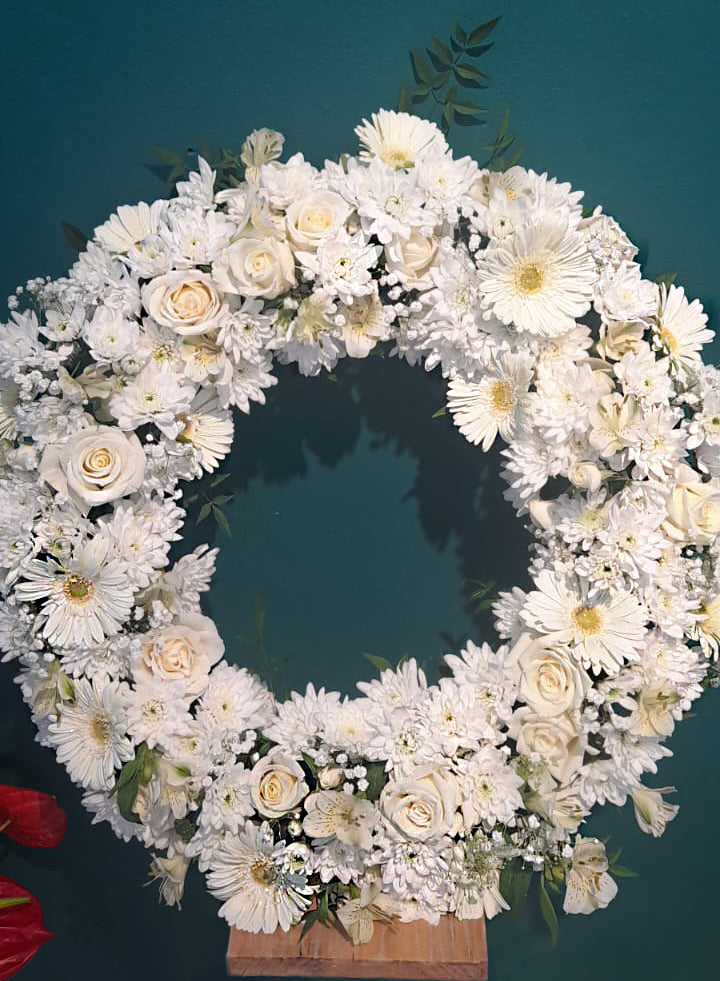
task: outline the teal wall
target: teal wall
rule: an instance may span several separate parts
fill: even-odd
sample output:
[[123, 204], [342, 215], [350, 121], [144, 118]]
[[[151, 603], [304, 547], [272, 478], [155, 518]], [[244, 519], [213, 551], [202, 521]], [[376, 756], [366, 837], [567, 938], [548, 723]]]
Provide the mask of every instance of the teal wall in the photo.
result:
[[[163, 187], [146, 167], [152, 146], [195, 147], [204, 139], [235, 146], [251, 128], [267, 124], [286, 133], [288, 150], [302, 149], [315, 163], [353, 146], [352, 126], [379, 105], [392, 103], [408, 67], [407, 49], [448, 33], [455, 19], [469, 26], [502, 12], [504, 16], [486, 65], [494, 79], [486, 98], [494, 123], [507, 105], [528, 165], [570, 180], [619, 219], [641, 248], [650, 276], [675, 269], [690, 293], [717, 309], [720, 208], [716, 172], [720, 143], [715, 56], [720, 9], [712, 2], [646, 3], [435, 2], [428, 0], [305, 2], [129, 2], [5, 0], [2, 11], [3, 250], [0, 296], [35, 274], [60, 274], [73, 258], [58, 229], [62, 219], [89, 230], [119, 203], [160, 196]], [[361, 653], [433, 659], [459, 639], [489, 637], [487, 620], [472, 622], [462, 600], [465, 578], [494, 579], [503, 587], [524, 581], [526, 541], [501, 495], [496, 456], [473, 451], [444, 420], [430, 420], [444, 395], [441, 381], [399, 363], [341, 363], [338, 383], [303, 379], [286, 369], [266, 408], [239, 422], [233, 465], [232, 545], [225, 544], [209, 606], [238, 662], [252, 655], [238, 638], [252, 630], [256, 594], [267, 608], [267, 651], [289, 659], [286, 679], [295, 688], [311, 678], [344, 688], [371, 670]], [[492, 981], [533, 978], [587, 981], [717, 976], [714, 948], [720, 856], [715, 846], [720, 784], [715, 748], [720, 738], [720, 700], [711, 692], [673, 739], [674, 758], [664, 763], [655, 785], [676, 784], [682, 811], [660, 842], [641, 835], [629, 810], [601, 812], [590, 829], [626, 845], [623, 860], [640, 878], [622, 880], [620, 895], [606, 912], [562, 920], [560, 945], [549, 951], [542, 926], [529, 907], [516, 922], [495, 920], [489, 931]], [[91, 827], [77, 794], [48, 751], [37, 746], [12, 680], [12, 667], [2, 666], [0, 778], [53, 791], [70, 814], [67, 840], [45, 855], [10, 847], [0, 871], [22, 881], [39, 896], [55, 937], [23, 972], [24, 979], [220, 981], [227, 932], [198, 875], [190, 877], [182, 914], [158, 906], [154, 887], [141, 889], [147, 858], [142, 848], [120, 844], [106, 827]], [[452, 139], [458, 151], [476, 153], [483, 131], [463, 128]]]

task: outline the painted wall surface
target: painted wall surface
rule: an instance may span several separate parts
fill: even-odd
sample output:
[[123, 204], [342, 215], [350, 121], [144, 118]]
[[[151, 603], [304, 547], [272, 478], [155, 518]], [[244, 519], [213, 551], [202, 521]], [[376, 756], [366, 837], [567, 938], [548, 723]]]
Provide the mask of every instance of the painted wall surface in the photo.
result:
[[[63, 219], [89, 231], [120, 203], [161, 196], [163, 187], [147, 166], [153, 145], [183, 149], [208, 141], [237, 146], [250, 129], [267, 124], [286, 133], [288, 151], [302, 150], [315, 163], [354, 146], [353, 125], [377, 107], [394, 104], [399, 84], [408, 74], [407, 49], [448, 33], [456, 20], [469, 26], [502, 12], [494, 50], [488, 54], [490, 129], [507, 105], [528, 166], [549, 171], [585, 190], [588, 204], [603, 203], [640, 246], [650, 276], [670, 270], [713, 311], [720, 301], [716, 162], [720, 151], [716, 49], [720, 10], [713, 2], [572, 2], [392, 0], [363, 2], [125, 2], [5, 0], [2, 11], [3, 252], [0, 292], [3, 296], [32, 275], [62, 273], [73, 257], [58, 228]], [[501, 588], [526, 581], [526, 536], [501, 497], [497, 455], [472, 450], [444, 419], [430, 419], [444, 398], [441, 379], [390, 360], [364, 365], [341, 363], [336, 384], [284, 371], [267, 407], [239, 420], [233, 462], [232, 542], [225, 544], [207, 611], [217, 620], [232, 659], [246, 664], [253, 655], [241, 638], [252, 631], [256, 595], [267, 609], [267, 652], [288, 661], [286, 680], [294, 688], [310, 680], [345, 689], [372, 671], [362, 652], [396, 658], [405, 652], [428, 661], [468, 638], [491, 639], [489, 620], [471, 620], [463, 602], [465, 579], [494, 579]], [[604, 812], [591, 821], [591, 832], [626, 846], [622, 861], [640, 875], [624, 881], [610, 909], [590, 917], [562, 918], [560, 945], [550, 951], [538, 916], [530, 905], [516, 921], [495, 920], [489, 930], [492, 981], [563, 979], [715, 977], [716, 888], [720, 859], [715, 843], [720, 787], [715, 748], [720, 738], [720, 700], [710, 692], [694, 717], [680, 726], [654, 785], [677, 785], [682, 811], [660, 842], [641, 835], [629, 808]], [[52, 791], [69, 813], [68, 837], [59, 849], [42, 855], [11, 846], [0, 871], [24, 882], [40, 899], [55, 937], [23, 972], [24, 979], [220, 981], [227, 928], [197, 874], [190, 875], [182, 914], [158, 905], [154, 887], [142, 889], [148, 857], [140, 846], [120, 844], [107, 827], [92, 827], [74, 788], [48, 751], [37, 746], [8, 665], [1, 668], [0, 779]], [[485, 132], [466, 127], [452, 137], [457, 151], [478, 154]]]

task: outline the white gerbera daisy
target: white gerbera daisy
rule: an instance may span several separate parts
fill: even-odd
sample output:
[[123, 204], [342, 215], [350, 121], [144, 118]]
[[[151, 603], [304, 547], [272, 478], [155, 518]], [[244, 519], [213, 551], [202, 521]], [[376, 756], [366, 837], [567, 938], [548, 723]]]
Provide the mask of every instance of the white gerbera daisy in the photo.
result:
[[286, 873], [283, 868], [284, 847], [274, 847], [271, 833], [267, 824], [259, 828], [249, 822], [237, 836], [225, 838], [212, 857], [207, 881], [210, 892], [218, 899], [225, 900], [219, 912], [232, 927], [254, 933], [272, 933], [279, 927], [286, 932], [299, 921], [309, 906], [312, 889], [304, 884], [297, 876]]
[[219, 463], [229, 452], [233, 441], [234, 426], [231, 412], [220, 407], [218, 397], [213, 389], [202, 389], [195, 398], [188, 413], [182, 417], [186, 424], [178, 437], [179, 440], [191, 443], [201, 454], [200, 462], [204, 470], [209, 471], [216, 469]]
[[14, 440], [16, 434], [15, 411], [18, 401], [19, 388], [15, 383], [6, 379], [0, 379], [0, 440]]
[[482, 443], [482, 450], [489, 450], [499, 432], [503, 440], [510, 441], [521, 422], [523, 414], [523, 396], [527, 393], [532, 377], [532, 357], [527, 354], [502, 353], [497, 360], [497, 368], [488, 372], [480, 382], [470, 382], [457, 378], [451, 381], [448, 390], [448, 407], [453, 417], [453, 421], [463, 435], [473, 444]]
[[90, 647], [101, 644], [106, 637], [116, 634], [129, 616], [133, 605], [133, 594], [122, 563], [117, 559], [108, 557], [109, 543], [97, 538], [76, 549], [73, 558], [61, 565], [51, 558], [46, 561], [34, 559], [29, 562], [22, 573], [25, 580], [17, 585], [15, 592], [19, 599], [27, 602], [44, 601], [39, 620], [44, 621], [43, 634], [51, 645]]
[[636, 655], [646, 631], [646, 612], [632, 593], [623, 590], [601, 591], [589, 598], [583, 583], [577, 580], [573, 581], [548, 569], [543, 569], [536, 578], [537, 589], [529, 593], [526, 605], [520, 614], [528, 626], [542, 634], [551, 634], [557, 642], [573, 644], [574, 653], [584, 666], [596, 674], [603, 670], [615, 675], [623, 663]]
[[97, 227], [94, 232], [95, 238], [111, 252], [126, 254], [132, 250], [142, 251], [142, 243], [147, 237], [157, 235], [160, 219], [166, 208], [168, 202], [159, 200], [150, 205], [142, 201], [135, 205], [120, 206], [114, 214], [102, 225]]
[[479, 266], [486, 320], [493, 316], [505, 324], [513, 323], [518, 330], [547, 337], [558, 336], [574, 328], [575, 319], [589, 310], [597, 275], [593, 261], [580, 234], [573, 230], [563, 221], [549, 219], [523, 228], [516, 234], [500, 240], [487, 249]]
[[701, 358], [699, 353], [703, 345], [713, 339], [714, 332], [706, 328], [707, 317], [699, 300], [688, 301], [683, 288], [672, 285], [668, 288], [664, 284], [661, 288], [660, 302], [655, 333], [659, 344], [668, 354], [673, 365], [680, 369], [690, 369], [699, 365]]
[[438, 127], [432, 122], [407, 113], [381, 109], [371, 115], [371, 122], [365, 119], [354, 129], [362, 146], [359, 157], [367, 160], [378, 157], [386, 164], [394, 169], [407, 169], [412, 167], [431, 150], [447, 151], [447, 143]]
[[126, 713], [127, 685], [116, 681], [91, 682], [81, 677], [74, 682], [73, 701], [63, 703], [59, 719], [48, 726], [48, 739], [56, 749], [58, 760], [66, 766], [72, 780], [90, 790], [110, 789], [113, 785], [116, 770], [135, 755], [133, 746], [127, 734], [127, 717]]

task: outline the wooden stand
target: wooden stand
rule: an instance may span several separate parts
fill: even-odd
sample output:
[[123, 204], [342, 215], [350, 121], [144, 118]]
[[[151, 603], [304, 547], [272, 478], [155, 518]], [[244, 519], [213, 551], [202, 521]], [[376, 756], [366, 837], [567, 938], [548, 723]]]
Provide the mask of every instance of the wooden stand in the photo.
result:
[[317, 924], [299, 941], [301, 926], [296, 926], [286, 933], [280, 931], [267, 935], [231, 930], [227, 954], [227, 969], [230, 976], [282, 977], [287, 976], [352, 978], [426, 979], [441, 981], [485, 981], [487, 977], [487, 945], [484, 919], [462, 921], [445, 914], [437, 927], [421, 920], [411, 923], [375, 924], [374, 936], [369, 943], [356, 946], [350, 944], [334, 929]]

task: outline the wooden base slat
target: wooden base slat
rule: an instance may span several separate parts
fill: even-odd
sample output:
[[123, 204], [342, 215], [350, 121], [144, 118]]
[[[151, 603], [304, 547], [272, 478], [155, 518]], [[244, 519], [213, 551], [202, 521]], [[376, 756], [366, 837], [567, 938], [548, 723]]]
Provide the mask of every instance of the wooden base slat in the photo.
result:
[[446, 981], [484, 981], [487, 977], [487, 945], [484, 919], [461, 921], [449, 915], [441, 917], [438, 927], [421, 920], [411, 923], [375, 924], [374, 936], [369, 943], [356, 946], [350, 944], [334, 929], [316, 924], [300, 942], [301, 925], [285, 933], [281, 931], [268, 935], [231, 930], [227, 954], [227, 969], [230, 976], [284, 977], [289, 976], [314, 977], [419, 979]]

